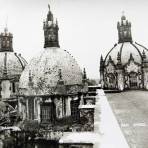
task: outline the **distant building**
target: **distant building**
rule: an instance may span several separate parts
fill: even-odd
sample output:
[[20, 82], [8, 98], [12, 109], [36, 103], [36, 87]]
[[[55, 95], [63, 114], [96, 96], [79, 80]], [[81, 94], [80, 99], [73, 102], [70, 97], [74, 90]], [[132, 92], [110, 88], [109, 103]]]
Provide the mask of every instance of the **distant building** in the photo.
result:
[[103, 88], [110, 89], [117, 89], [121, 90], [130, 89], [148, 89], [148, 49], [145, 47], [135, 42], [135, 44], [132, 39], [131, 27], [131, 23], [127, 20], [125, 16], [124, 15], [121, 17], [121, 21], [117, 23], [118, 35], [118, 44], [115, 44], [114, 46], [107, 54], [104, 59], [101, 55], [100, 62], [100, 80]]
[[56, 126], [61, 124], [62, 131], [64, 128], [62, 127], [72, 123], [70, 122], [77, 123], [80, 117], [79, 108], [79, 104], [83, 104], [82, 97], [83, 93], [87, 92], [87, 80], [85, 70], [83, 74], [82, 72], [73, 56], [67, 51], [60, 48], [58, 36], [58, 32], [59, 28], [57, 20], [55, 21], [49, 5], [49, 11], [46, 20], [43, 25], [45, 42], [44, 43], [44, 48], [42, 52], [38, 55], [34, 57], [28, 65], [27, 65], [20, 78], [20, 83], [19, 88], [20, 92], [19, 101], [19, 112], [22, 114], [23, 120], [34, 120], [38, 121], [41, 125], [47, 125], [48, 128]]

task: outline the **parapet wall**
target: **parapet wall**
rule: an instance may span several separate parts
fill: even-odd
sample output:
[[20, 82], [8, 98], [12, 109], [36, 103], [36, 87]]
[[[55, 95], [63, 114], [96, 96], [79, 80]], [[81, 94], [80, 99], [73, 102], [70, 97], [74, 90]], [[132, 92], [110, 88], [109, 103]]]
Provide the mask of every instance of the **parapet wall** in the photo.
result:
[[100, 88], [96, 89], [95, 103], [94, 106], [94, 131], [86, 131], [78, 132], [64, 133], [59, 142], [61, 148], [69, 148], [73, 146], [73, 145], [77, 148], [84, 148], [82, 147], [93, 148], [129, 148], [129, 147], [122, 132], [114, 115], [109, 104], [106, 96], [103, 89], [98, 89]]

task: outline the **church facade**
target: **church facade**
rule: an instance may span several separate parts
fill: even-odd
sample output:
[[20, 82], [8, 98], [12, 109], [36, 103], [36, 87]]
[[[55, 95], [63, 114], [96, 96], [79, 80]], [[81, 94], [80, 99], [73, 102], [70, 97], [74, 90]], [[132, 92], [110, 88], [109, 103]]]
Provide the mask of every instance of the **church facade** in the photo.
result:
[[121, 21], [117, 23], [118, 37], [118, 43], [114, 45], [114, 47], [110, 49], [106, 56], [105, 57], [101, 56], [100, 61], [100, 80], [101, 84], [104, 89], [115, 89], [123, 91], [123, 90], [130, 89], [148, 89], [148, 49], [142, 45], [136, 42], [133, 42], [132, 37], [131, 27], [131, 23], [127, 20], [125, 16], [124, 15], [121, 17]]

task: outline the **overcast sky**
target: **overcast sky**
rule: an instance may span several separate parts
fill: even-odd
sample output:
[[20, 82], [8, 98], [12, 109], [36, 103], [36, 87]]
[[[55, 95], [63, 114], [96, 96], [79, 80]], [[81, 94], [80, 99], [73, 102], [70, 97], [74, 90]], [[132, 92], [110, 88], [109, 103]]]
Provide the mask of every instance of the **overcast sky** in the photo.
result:
[[13, 34], [14, 38], [13, 43], [14, 51], [22, 54], [24, 58], [28, 61], [37, 53], [43, 49], [44, 40], [43, 31], [43, 21], [46, 17], [48, 10], [48, 4], [51, 4], [51, 9], [54, 15], [58, 20], [59, 24], [59, 39], [61, 48], [67, 50], [74, 56], [81, 68], [85, 67], [89, 78], [99, 78], [99, 65], [100, 55], [103, 54], [103, 57], [109, 51], [118, 40], [117, 27], [117, 23], [120, 19], [123, 11], [124, 11], [127, 18], [132, 24], [132, 34], [133, 40], [139, 42], [148, 48], [148, 2], [145, 0], [80, 0], [0, 0], [0, 32], [2, 32], [7, 22], [8, 30]]

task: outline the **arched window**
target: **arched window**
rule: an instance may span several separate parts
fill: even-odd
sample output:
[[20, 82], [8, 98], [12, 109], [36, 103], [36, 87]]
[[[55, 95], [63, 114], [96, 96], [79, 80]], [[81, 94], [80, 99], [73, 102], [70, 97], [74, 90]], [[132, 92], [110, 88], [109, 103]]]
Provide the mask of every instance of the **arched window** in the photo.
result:
[[110, 73], [108, 76], [108, 87], [111, 89], [115, 89], [116, 85], [116, 79], [114, 75], [115, 74]]

